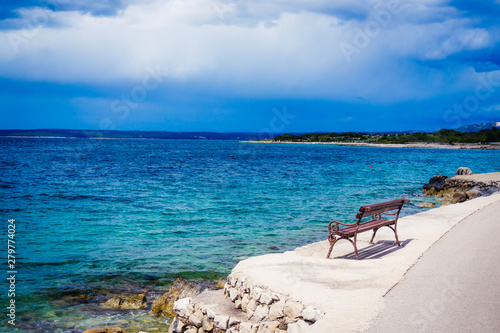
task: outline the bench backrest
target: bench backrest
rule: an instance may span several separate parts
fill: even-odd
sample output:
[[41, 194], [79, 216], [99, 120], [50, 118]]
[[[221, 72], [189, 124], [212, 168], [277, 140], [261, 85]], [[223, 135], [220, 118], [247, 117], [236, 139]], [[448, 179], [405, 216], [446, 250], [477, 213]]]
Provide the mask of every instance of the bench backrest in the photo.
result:
[[365, 217], [376, 215], [397, 210], [396, 217], [399, 216], [399, 213], [405, 202], [409, 202], [411, 200], [404, 198], [399, 199], [376, 204], [368, 205], [360, 207], [359, 212], [355, 217], [360, 220]]

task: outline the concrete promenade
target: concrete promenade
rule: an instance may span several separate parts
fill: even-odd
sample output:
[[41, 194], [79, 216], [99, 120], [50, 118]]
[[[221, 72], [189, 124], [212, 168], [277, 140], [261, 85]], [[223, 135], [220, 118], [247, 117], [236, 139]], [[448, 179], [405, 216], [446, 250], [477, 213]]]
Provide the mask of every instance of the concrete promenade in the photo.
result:
[[367, 332], [372, 333], [381, 332], [500, 332], [500, 239], [500, 201], [497, 201], [465, 219], [453, 228], [431, 247], [405, 276], [384, 298], [385, 308]]
[[498, 331], [499, 296], [498, 292], [499, 270], [499, 242], [496, 238], [500, 229], [500, 194], [438, 208], [400, 219], [398, 223], [398, 235], [404, 246], [394, 247], [394, 233], [388, 228], [379, 229], [373, 245], [368, 244], [371, 232], [361, 234], [357, 241], [361, 260], [355, 260], [352, 245], [345, 240], [335, 244], [330, 261], [325, 259], [329, 243], [324, 241], [308, 245], [283, 254], [271, 254], [242, 260], [233, 270], [231, 276], [244, 277], [253, 284], [275, 291], [324, 311], [324, 317], [308, 328], [310, 332], [358, 332], [370, 329], [374, 332], [456, 331]]

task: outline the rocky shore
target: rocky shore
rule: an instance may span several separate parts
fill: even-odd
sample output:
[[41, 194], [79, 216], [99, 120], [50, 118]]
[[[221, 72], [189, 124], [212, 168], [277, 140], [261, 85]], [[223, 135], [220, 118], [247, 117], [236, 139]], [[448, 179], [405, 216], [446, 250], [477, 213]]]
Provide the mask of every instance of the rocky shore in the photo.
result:
[[425, 196], [434, 196], [438, 198], [442, 198], [442, 204], [453, 204], [462, 202], [482, 196], [490, 195], [496, 192], [500, 191], [500, 172], [481, 174], [475, 174], [468, 168], [464, 167], [460, 167], [454, 176], [450, 177], [443, 175], [436, 175], [431, 178], [428, 183], [423, 186], [423, 192]]
[[[225, 284], [225, 280], [213, 281], [197, 281], [199, 282], [189, 281], [184, 278], [176, 278], [171, 285], [159, 298], [157, 293], [145, 292], [137, 294], [121, 294], [113, 296], [102, 302], [96, 307], [99, 309], [123, 313], [130, 312], [130, 310], [148, 310], [152, 320], [155, 316], [160, 322], [167, 321], [171, 321], [177, 315], [173, 310], [175, 302], [181, 299], [194, 297], [205, 291], [218, 291], [223, 292], [223, 288]], [[121, 327], [103, 327], [88, 329], [83, 333], [109, 333], [132, 332], [166, 332], [166, 328], [158, 327], [154, 326], [154, 330], [150, 325], [149, 329], [142, 327], [145, 330], [139, 330], [128, 327], [123, 331]]]

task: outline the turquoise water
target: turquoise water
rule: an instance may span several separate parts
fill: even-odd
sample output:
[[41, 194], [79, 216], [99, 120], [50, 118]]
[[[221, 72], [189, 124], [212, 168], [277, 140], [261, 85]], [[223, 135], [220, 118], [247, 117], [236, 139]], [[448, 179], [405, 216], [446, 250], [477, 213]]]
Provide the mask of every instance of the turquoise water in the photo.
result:
[[[116, 323], [126, 328], [131, 317], [144, 321], [143, 326], [153, 325], [145, 311], [109, 312], [99, 310], [98, 303], [117, 293], [147, 292], [154, 296], [178, 276], [194, 279], [216, 279], [227, 275], [239, 260], [260, 254], [290, 250], [307, 243], [326, 239], [328, 222], [333, 219], [352, 221], [360, 205], [403, 197], [413, 199], [402, 213], [406, 215], [425, 210], [418, 206], [422, 185], [435, 174], [452, 175], [460, 165], [469, 167], [476, 173], [500, 171], [500, 152], [496, 151], [340, 147], [329, 145], [290, 145], [241, 143], [228, 141], [37, 139], [0, 138], [0, 206], [6, 244], [8, 219], [16, 219], [17, 281], [16, 285], [17, 327], [25, 332], [80, 332], [85, 328]], [[0, 299], [4, 308], [8, 286], [4, 283]], [[10, 327], [4, 319], [0, 327], [9, 333]]]

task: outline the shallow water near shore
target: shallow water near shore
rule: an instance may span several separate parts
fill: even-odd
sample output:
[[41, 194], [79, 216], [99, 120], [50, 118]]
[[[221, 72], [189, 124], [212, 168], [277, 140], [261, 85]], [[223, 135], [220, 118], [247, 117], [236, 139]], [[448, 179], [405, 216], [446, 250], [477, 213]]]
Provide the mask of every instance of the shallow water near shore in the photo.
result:
[[[21, 332], [80, 332], [87, 328], [111, 325], [134, 331], [143, 328], [149, 332], [162, 331], [167, 324], [148, 315], [146, 310], [114, 311], [100, 309], [99, 304], [115, 294], [148, 293], [150, 299], [160, 295], [176, 276], [182, 276], [192, 280], [213, 280], [226, 276], [239, 260], [261, 254], [290, 250], [308, 243], [326, 239], [328, 222], [333, 219], [352, 222], [359, 205], [406, 197], [413, 201], [403, 209], [403, 216], [420, 212], [419, 202], [434, 199], [420, 197], [422, 185], [436, 174], [453, 175], [458, 167], [467, 166], [477, 173], [500, 171], [499, 151], [343, 147], [324, 145], [266, 145], [228, 141], [38, 139], [1, 138], [0, 181], [1, 215], [7, 233], [7, 219], [16, 219], [16, 322]], [[2, 319], [0, 329], [9, 332], [10, 326]], [[0, 302], [7, 304], [6, 292], [1, 292]], [[3, 290], [9, 289], [4, 280]]]

